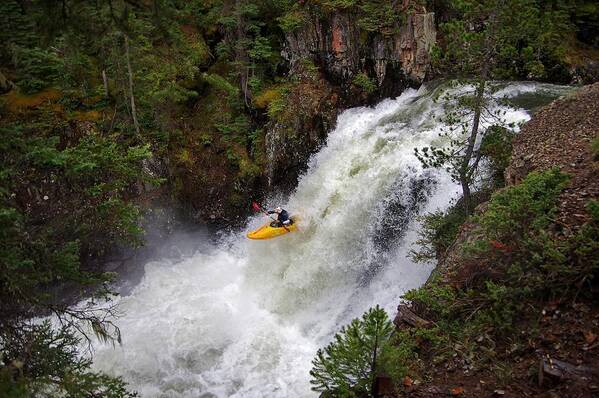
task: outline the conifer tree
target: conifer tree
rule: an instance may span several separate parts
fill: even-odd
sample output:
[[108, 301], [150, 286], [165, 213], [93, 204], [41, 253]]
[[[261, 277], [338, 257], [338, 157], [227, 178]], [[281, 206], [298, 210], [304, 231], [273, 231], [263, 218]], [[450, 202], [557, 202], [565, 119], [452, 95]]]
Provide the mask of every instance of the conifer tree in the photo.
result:
[[[546, 74], [543, 62], [544, 57], [552, 56], [562, 50], [561, 38], [569, 29], [568, 14], [561, 9], [543, 8], [537, 2], [529, 0], [452, 0], [450, 2], [456, 17], [441, 25], [446, 45], [436, 55], [436, 65], [438, 69], [461, 80], [472, 82], [473, 90], [460, 94], [462, 98], [457, 101], [458, 107], [450, 109], [445, 117], [450, 126], [451, 141], [450, 146], [416, 149], [416, 155], [426, 167], [444, 167], [449, 171], [453, 179], [461, 185], [465, 212], [471, 214], [471, 186], [479, 166], [482, 154], [478, 145], [484, 137], [486, 131], [480, 127], [485, 115], [486, 106], [490, 99], [489, 80], [499, 78], [543, 78]], [[488, 113], [487, 117], [497, 117]], [[458, 131], [457, 138], [453, 131]]]
[[326, 347], [317, 351], [316, 358], [312, 361], [313, 367], [310, 372], [312, 389], [316, 391], [333, 393], [337, 396], [352, 396], [356, 394], [371, 393], [375, 376], [379, 363], [378, 359], [386, 346], [393, 332], [394, 328], [385, 311], [377, 305], [366, 312], [361, 319], [355, 319], [348, 325], [344, 327], [335, 335], [334, 340]]

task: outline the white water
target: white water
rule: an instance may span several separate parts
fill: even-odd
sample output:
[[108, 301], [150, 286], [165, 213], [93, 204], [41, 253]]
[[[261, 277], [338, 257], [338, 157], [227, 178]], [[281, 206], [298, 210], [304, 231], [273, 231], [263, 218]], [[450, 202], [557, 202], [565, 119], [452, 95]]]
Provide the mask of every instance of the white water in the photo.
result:
[[[412, 264], [406, 255], [416, 237], [415, 214], [446, 207], [459, 190], [443, 172], [423, 170], [412, 149], [434, 143], [442, 126], [434, 119], [443, 112], [425, 89], [407, 91], [396, 99], [384, 101], [375, 107], [350, 109], [342, 114], [325, 147], [311, 159], [309, 169], [284, 207], [301, 216], [300, 231], [269, 241], [246, 240], [244, 230], [225, 237], [222, 242], [182, 260], [162, 259], [146, 264], [144, 279], [130, 294], [120, 299], [120, 308], [126, 315], [116, 321], [123, 334], [123, 346], [97, 345], [94, 361], [95, 369], [122, 376], [144, 397], [310, 397], [309, 369], [316, 350], [327, 343], [337, 329], [375, 304], [381, 304], [392, 317], [401, 293], [423, 284], [432, 267]], [[525, 112], [506, 109], [508, 121], [525, 121], [528, 117]], [[526, 91], [528, 86], [514, 85], [502, 90], [504, 94]], [[249, 220], [248, 231], [264, 222], [264, 216]], [[386, 210], [390, 220], [380, 220]]]

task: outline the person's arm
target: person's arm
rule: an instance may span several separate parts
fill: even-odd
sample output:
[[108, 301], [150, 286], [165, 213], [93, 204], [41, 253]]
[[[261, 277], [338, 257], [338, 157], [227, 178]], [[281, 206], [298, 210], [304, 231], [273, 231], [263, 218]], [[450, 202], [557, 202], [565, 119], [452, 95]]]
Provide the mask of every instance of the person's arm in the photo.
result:
[[269, 210], [271, 211], [267, 211], [267, 214], [274, 214], [277, 212], [273, 210]]

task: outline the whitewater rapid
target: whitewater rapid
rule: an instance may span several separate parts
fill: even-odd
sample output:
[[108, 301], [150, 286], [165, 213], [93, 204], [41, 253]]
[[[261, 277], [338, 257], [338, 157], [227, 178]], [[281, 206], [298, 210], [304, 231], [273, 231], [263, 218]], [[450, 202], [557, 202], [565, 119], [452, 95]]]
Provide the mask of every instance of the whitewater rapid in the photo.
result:
[[[191, 256], [158, 259], [147, 264], [142, 281], [126, 296], [120, 298], [119, 307], [124, 316], [115, 321], [122, 331], [123, 346], [95, 344], [94, 369], [121, 376], [143, 397], [310, 397], [318, 395], [310, 391], [309, 372], [316, 350], [329, 342], [334, 332], [372, 306], [380, 303], [392, 317], [401, 294], [422, 284], [430, 273], [432, 265], [412, 264], [407, 255], [417, 237], [416, 215], [448, 206], [458, 193], [458, 188], [444, 171], [424, 170], [414, 155], [414, 148], [440, 142], [442, 104], [435, 102], [441, 88], [429, 91], [422, 89], [405, 91], [400, 97], [383, 101], [375, 107], [350, 109], [341, 114], [325, 145], [311, 160], [295, 191], [282, 205], [293, 214], [300, 214], [299, 231], [273, 240], [249, 241], [244, 234], [264, 222], [264, 217], [250, 218], [246, 229], [223, 236], [218, 243], [205, 245]], [[511, 96], [537, 90], [537, 85], [514, 84], [503, 88], [501, 95]], [[505, 121], [519, 123], [530, 118], [526, 112], [505, 107]]]

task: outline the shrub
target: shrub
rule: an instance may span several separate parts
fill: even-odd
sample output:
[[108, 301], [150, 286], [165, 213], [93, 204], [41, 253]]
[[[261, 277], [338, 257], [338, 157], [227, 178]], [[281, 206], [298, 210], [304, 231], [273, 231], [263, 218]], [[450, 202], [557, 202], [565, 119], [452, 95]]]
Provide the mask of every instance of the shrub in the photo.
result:
[[418, 249], [410, 251], [410, 256], [414, 262], [423, 262], [437, 259], [446, 252], [456, 239], [460, 228], [467, 218], [463, 206], [459, 205], [451, 206], [446, 212], [439, 210], [420, 217], [421, 225], [419, 232], [419, 238], [416, 242]]
[[506, 244], [513, 244], [523, 248], [526, 244], [527, 238], [534, 238], [538, 232], [545, 229], [552, 221], [552, 217], [556, 210], [556, 202], [557, 198], [569, 180], [568, 176], [556, 169], [543, 172], [531, 172], [522, 183], [497, 192], [492, 197], [486, 210], [482, 215], [475, 217], [474, 222], [481, 225], [487, 238], [497, 240]]
[[217, 89], [223, 91], [228, 95], [232, 97], [236, 97], [239, 93], [239, 89], [230, 83], [223, 77], [219, 75], [215, 74], [210, 74], [204, 73], [203, 76], [204, 80]]
[[284, 32], [291, 32], [300, 29], [306, 22], [307, 16], [304, 12], [296, 10], [292, 10], [277, 19], [279, 25]]
[[263, 109], [267, 108], [270, 103], [280, 98], [282, 94], [281, 87], [279, 86], [275, 86], [262, 91], [259, 95], [255, 96], [253, 100], [253, 104], [259, 109]]

